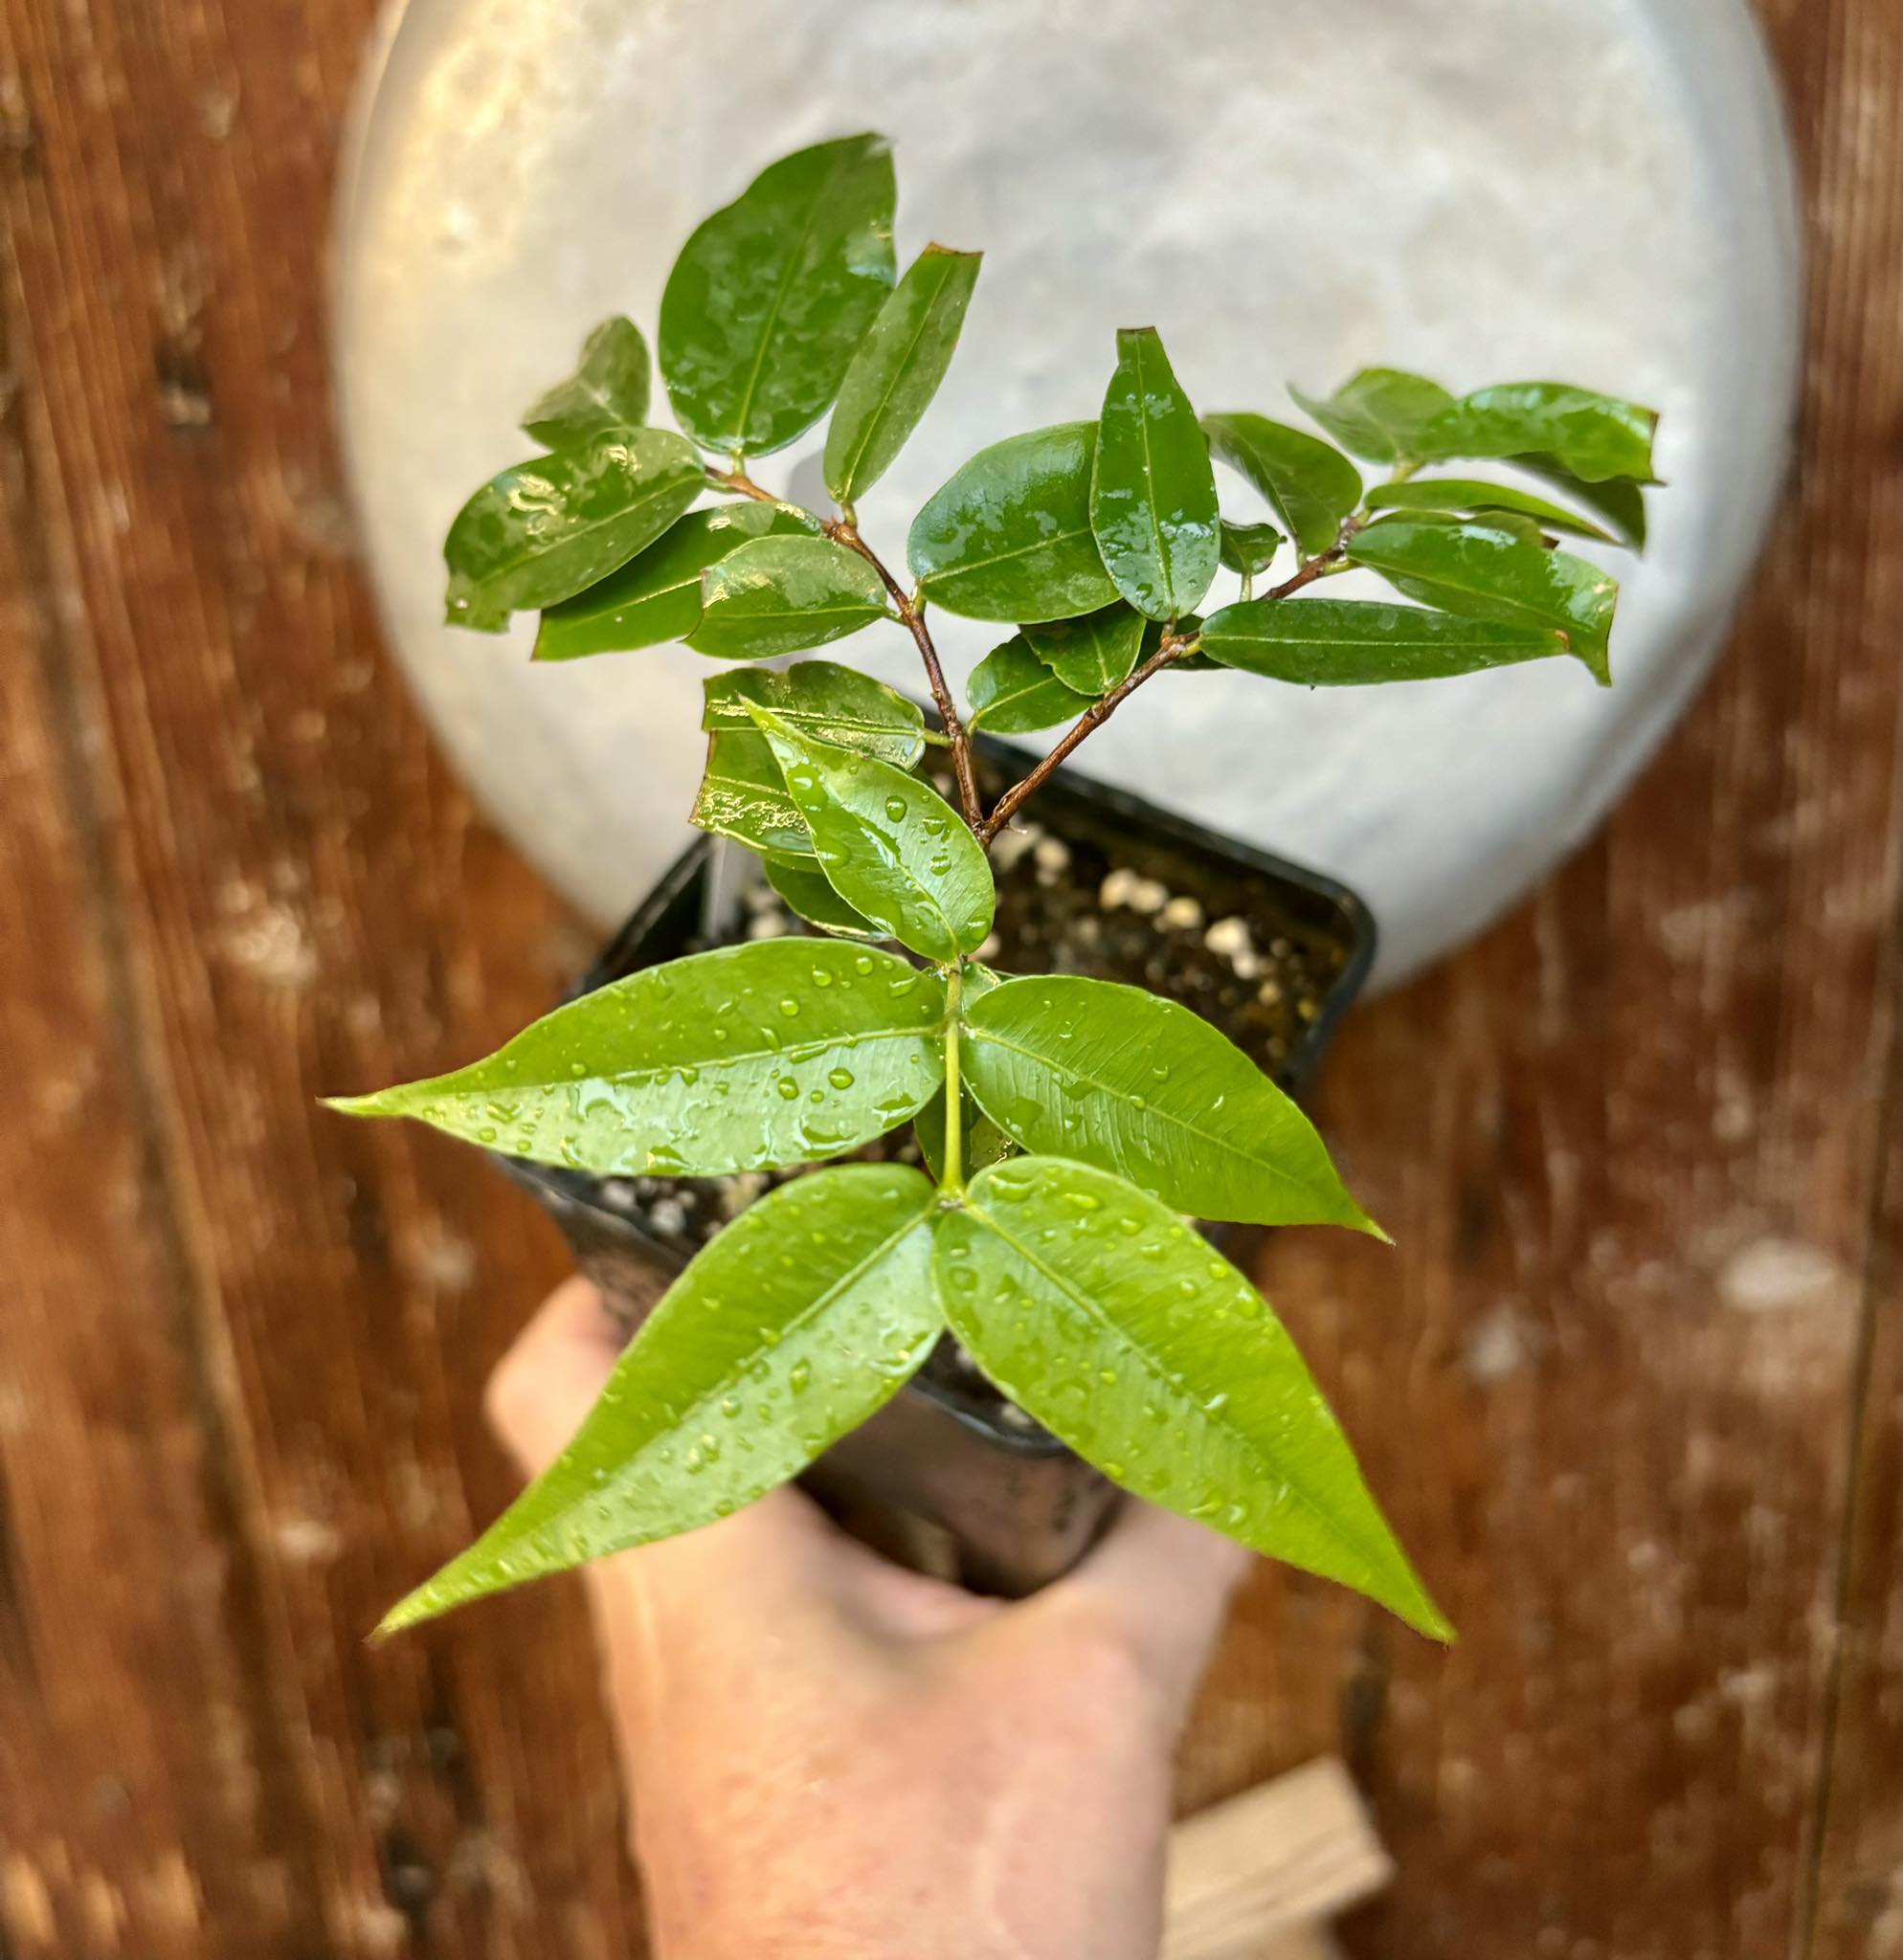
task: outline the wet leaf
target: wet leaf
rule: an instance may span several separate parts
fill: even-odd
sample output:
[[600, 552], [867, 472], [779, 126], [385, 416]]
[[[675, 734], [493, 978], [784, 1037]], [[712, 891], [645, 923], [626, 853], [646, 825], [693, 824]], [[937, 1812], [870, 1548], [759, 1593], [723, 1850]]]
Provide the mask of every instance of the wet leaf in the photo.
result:
[[1122, 596], [1147, 616], [1169, 621], [1195, 609], [1215, 577], [1220, 552], [1218, 501], [1207, 444], [1190, 401], [1177, 382], [1154, 327], [1118, 330], [1118, 363], [1104, 400], [1092, 476], [1091, 523], [1103, 561]]
[[1596, 482], [1621, 479], [1642, 483], [1653, 481], [1652, 445], [1658, 413], [1637, 404], [1564, 384], [1528, 381], [1477, 390], [1444, 409], [1421, 430], [1419, 455], [1427, 459], [1518, 457], [1533, 452], [1550, 455], [1559, 466], [1582, 480]]
[[722, 453], [756, 457], [784, 447], [818, 419], [835, 398], [856, 348], [876, 318], [894, 282], [892, 226], [896, 191], [888, 145], [868, 133], [821, 144], [788, 156], [762, 171], [739, 199], [711, 215], [692, 234], [669, 275], [660, 311], [659, 361], [676, 417], [697, 443]]
[[603, 434], [640, 427], [646, 422], [651, 386], [650, 355], [644, 338], [632, 322], [617, 314], [600, 323], [585, 341], [574, 374], [543, 393], [525, 413], [521, 424], [526, 433], [553, 450], [568, 447]]
[[1379, 572], [1405, 596], [1467, 616], [1561, 629], [1573, 650], [1601, 685], [1609, 685], [1608, 644], [1618, 590], [1610, 575], [1584, 560], [1532, 545], [1502, 530], [1479, 524], [1413, 523], [1385, 521], [1357, 535], [1349, 546], [1348, 557]]
[[690, 818], [699, 829], [735, 840], [763, 855], [810, 858], [813, 848], [811, 836], [786, 788], [780, 769], [766, 738], [756, 730], [724, 729], [710, 736], [707, 761]]
[[977, 948], [991, 931], [996, 897], [985, 854], [956, 812], [921, 780], [876, 759], [813, 741], [768, 710], [751, 709], [778, 762], [789, 792], [811, 832], [817, 867], [852, 907], [891, 937], [929, 959], [946, 964]]
[[872, 677], [828, 660], [798, 661], [785, 670], [739, 667], [709, 676], [703, 683], [705, 699], [703, 727], [710, 731], [731, 729], [757, 735], [749, 703], [772, 709], [781, 720], [817, 741], [858, 750], [904, 768], [917, 763], [925, 748], [923, 713], [915, 703]]
[[824, 478], [829, 492], [840, 505], [849, 505], [884, 473], [923, 416], [948, 369], [978, 274], [981, 254], [952, 251], [933, 243], [914, 262], [880, 312], [872, 327], [852, 357], [833, 414], [824, 454]]
[[[977, 1171], [1017, 1152], [1017, 1145], [981, 1111], [969, 1094], [961, 1094], [964, 1127], [961, 1161], [967, 1180]], [[935, 1179], [943, 1176], [946, 1100], [943, 1088], [914, 1119], [914, 1132], [929, 1174]]]
[[1352, 1450], [1285, 1328], [1261, 1295], [1162, 1203], [1106, 1171], [1052, 1157], [1022, 1157], [983, 1171], [973, 1181], [965, 1209], [939, 1215], [932, 1260], [946, 1320], [993, 1382], [1114, 1481], [1143, 1498], [1201, 1521], [1252, 1548], [1356, 1589], [1436, 1639], [1451, 1634], [1365, 1486]]
[[1345, 448], [1365, 459], [1386, 463], [1422, 459], [1422, 432], [1434, 418], [1454, 405], [1454, 397], [1436, 382], [1403, 370], [1371, 367], [1360, 370], [1330, 397], [1316, 399], [1290, 385], [1289, 395]]
[[1618, 542], [1613, 535], [1598, 524], [1553, 502], [1514, 487], [1468, 479], [1444, 478], [1373, 486], [1365, 499], [1371, 510], [1434, 511], [1477, 514], [1485, 518], [1503, 512], [1522, 515], [1547, 528], [1606, 543]]
[[1302, 1111], [1219, 1030], [1183, 1007], [1132, 987], [1078, 976], [1041, 976], [1009, 980], [962, 1009], [964, 1076], [982, 1108], [1027, 1150], [1068, 1156], [1111, 1171], [1160, 1196], [1175, 1211], [1204, 1217], [1272, 1224], [1333, 1223], [1382, 1236], [1341, 1184], [1321, 1140]]
[[1646, 520], [1644, 495], [1640, 484], [1616, 478], [1591, 483], [1574, 475], [1550, 455], [1529, 454], [1508, 457], [1511, 463], [1549, 483], [1603, 518], [1620, 542], [1636, 550], [1643, 550], [1646, 540]]
[[819, 1171], [772, 1191], [726, 1227], [674, 1282], [619, 1363], [574, 1440], [479, 1541], [392, 1611], [378, 1631], [386, 1635], [504, 1588], [714, 1522], [789, 1480], [891, 1397], [928, 1356], [942, 1325], [931, 1281], [930, 1184], [914, 1169], [862, 1164]]
[[721, 948], [642, 970], [556, 1009], [484, 1059], [444, 1075], [332, 1103], [348, 1114], [415, 1117], [452, 1135], [510, 1154], [602, 1174], [715, 1175], [804, 1163], [856, 1147], [915, 1115], [943, 1080], [944, 983], [887, 952], [828, 940], [783, 938]]
[[1212, 614], [1201, 631], [1201, 652], [1220, 664], [1304, 686], [1354, 686], [1444, 678], [1569, 653], [1564, 635], [1551, 629], [1510, 624], [1384, 603], [1305, 598], [1281, 602], [1242, 602]]
[[512, 611], [550, 607], [594, 584], [643, 549], [681, 518], [706, 487], [703, 465], [690, 445], [673, 432], [641, 429], [606, 434], [504, 471], [476, 493], [458, 514], [445, 540], [447, 622], [484, 631], [501, 631]]
[[1310, 434], [1251, 412], [1206, 415], [1201, 424], [1213, 454], [1239, 471], [1281, 516], [1305, 558], [1316, 555], [1334, 545], [1343, 522], [1361, 502], [1361, 473], [1339, 450]]
[[763, 870], [771, 887], [795, 915], [823, 931], [847, 939], [879, 940], [886, 936], [841, 899], [809, 858], [803, 860], [776, 858], [763, 859]]
[[772, 535], [816, 535], [817, 521], [790, 505], [746, 501], [690, 512], [619, 570], [543, 613], [534, 651], [537, 661], [560, 660], [601, 653], [634, 650], [682, 639], [693, 632], [702, 617], [702, 570], [751, 539]]
[[747, 543], [707, 568], [703, 576], [703, 617], [685, 642], [696, 651], [719, 658], [759, 658], [830, 643], [889, 614], [886, 593], [874, 568], [857, 552], [826, 537], [768, 537]]
[[1220, 526], [1221, 562], [1225, 568], [1253, 577], [1267, 568], [1285, 541], [1282, 534], [1272, 525], [1265, 523], [1243, 524], [1223, 520]]
[[1076, 619], [1028, 625], [1022, 629], [1023, 639], [1037, 659], [1070, 690], [1093, 699], [1124, 681], [1135, 665], [1149, 621], [1127, 603], [1122, 600]]
[[1077, 421], [1012, 437], [980, 451], [936, 492], [915, 518], [908, 537], [908, 563], [926, 599], [962, 616], [1015, 622], [1069, 618], [1103, 607], [1118, 596], [1093, 540], [1090, 524], [1090, 481], [1097, 426]]
[[974, 667], [967, 685], [971, 728], [984, 728], [996, 734], [1016, 734], [1043, 729], [1073, 719], [1090, 705], [1090, 698], [1068, 687], [1038, 658], [1021, 633], [993, 650]]

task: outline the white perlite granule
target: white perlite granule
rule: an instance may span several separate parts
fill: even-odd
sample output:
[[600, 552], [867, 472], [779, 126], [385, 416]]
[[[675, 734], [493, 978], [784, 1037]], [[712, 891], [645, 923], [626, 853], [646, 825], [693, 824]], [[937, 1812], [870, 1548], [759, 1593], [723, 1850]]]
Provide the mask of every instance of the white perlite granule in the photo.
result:
[[[1409, 364], [1460, 387], [1554, 375], [1640, 397], [1666, 412], [1651, 549], [1642, 567], [1624, 559], [1613, 697], [1557, 662], [1415, 689], [1298, 691], [1221, 673], [1166, 677], [1091, 738], [1081, 762], [1202, 820], [1359, 882], [1379, 914], [1390, 972], [1468, 930], [1554, 858], [1696, 679], [1685, 635], [1712, 631], [1746, 557], [1786, 394], [1775, 271], [1784, 183], [1752, 96], [1743, 11], [1692, 0], [411, 0], [354, 190], [339, 338], [353, 469], [394, 641], [439, 730], [496, 814], [562, 885], [605, 920], [621, 912], [681, 845], [700, 758], [700, 658], [680, 649], [531, 670], [524, 621], [504, 644], [440, 627], [440, 536], [464, 495], [526, 448], [514, 420], [607, 312], [624, 309], [651, 334], [668, 264], [692, 225], [782, 150], [870, 124], [897, 141], [902, 264], [931, 237], [987, 254], [961, 348], [932, 412], [860, 513], [870, 539], [897, 563], [910, 513], [977, 446], [1018, 430], [1097, 412], [1118, 325], [1155, 322], [1198, 404], [1301, 420], [1282, 384], [1328, 390], [1363, 361]], [[832, 652], [916, 690], [915, 659], [901, 636], [871, 631]], [[812, 494], [822, 430], [759, 467], [765, 480]], [[954, 677], [1008, 630], [939, 618]], [[1237, 516], [1258, 507], [1224, 477]]]

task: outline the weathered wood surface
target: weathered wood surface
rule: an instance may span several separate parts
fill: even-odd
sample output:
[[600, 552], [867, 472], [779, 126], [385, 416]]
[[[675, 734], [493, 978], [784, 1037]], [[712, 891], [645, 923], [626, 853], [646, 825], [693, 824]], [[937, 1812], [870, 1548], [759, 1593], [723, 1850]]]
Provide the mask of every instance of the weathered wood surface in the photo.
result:
[[[640, 1939], [586, 1637], [572, 1589], [547, 1586], [373, 1654], [359, 1639], [380, 1606], [502, 1503], [510, 1480], [480, 1426], [478, 1384], [560, 1257], [533, 1214], [442, 1145], [323, 1119], [312, 1096], [472, 1054], [537, 1009], [580, 949], [551, 902], [468, 809], [379, 657], [327, 426], [321, 257], [340, 122], [369, 3], [0, 1], [0, 192], [6, 215], [0, 562], [0, 1033], [11, 1079], [0, 1149], [7, 1301], [0, 1318], [0, 1952], [64, 1956], [633, 1956]], [[1183, 1766], [1184, 1800], [1200, 1802], [1338, 1748], [1369, 1792], [1399, 1881], [1346, 1935], [1363, 1956], [1582, 1960], [1903, 1953], [1899, 1855], [1897, 968], [1903, 19], [1893, 0], [1764, 0], [1807, 173], [1812, 339], [1798, 473], [1756, 592], [1716, 679], [1604, 833], [1483, 944], [1352, 1024], [1328, 1093], [1327, 1123], [1403, 1251], [1289, 1234], [1267, 1269], [1465, 1639], [1444, 1657], [1327, 1590], [1265, 1571], [1223, 1649]]]

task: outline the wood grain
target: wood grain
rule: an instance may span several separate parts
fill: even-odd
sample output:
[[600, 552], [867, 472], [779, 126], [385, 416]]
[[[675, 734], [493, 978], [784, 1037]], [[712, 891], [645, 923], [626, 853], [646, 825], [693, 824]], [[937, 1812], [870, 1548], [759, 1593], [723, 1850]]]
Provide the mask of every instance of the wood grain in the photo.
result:
[[[607, 1960], [641, 1949], [590, 1651], [572, 1588], [544, 1587], [375, 1653], [361, 1643], [379, 1608], [504, 1502], [510, 1479], [481, 1429], [480, 1382], [560, 1257], [526, 1203], [439, 1142], [335, 1124], [311, 1099], [478, 1053], [539, 1008], [581, 951], [550, 900], [468, 809], [379, 655], [328, 427], [321, 256], [342, 111], [370, 15], [368, 1], [0, 2], [0, 207], [5, 212], [0, 683], [7, 821], [0, 829], [0, 1025], [14, 1086], [1, 1143], [9, 1287], [0, 1325], [0, 1952], [39, 1955], [532, 1956]], [[1232, 1627], [1182, 1763], [1186, 1804], [1339, 1748], [1371, 1797], [1399, 1880], [1344, 1936], [1364, 1960], [1658, 1960], [1903, 1952], [1897, 1604], [1898, 1169], [1880, 1160], [1895, 1051], [1903, 396], [1903, 19], [1892, 0], [1765, 0], [1810, 197], [1810, 350], [1799, 463], [1753, 597], [1709, 691], [1600, 837], [1479, 946], [1350, 1024], [1323, 1115], [1401, 1250], [1287, 1234], [1265, 1269], [1465, 1638], [1444, 1656], [1326, 1589], [1265, 1570]]]

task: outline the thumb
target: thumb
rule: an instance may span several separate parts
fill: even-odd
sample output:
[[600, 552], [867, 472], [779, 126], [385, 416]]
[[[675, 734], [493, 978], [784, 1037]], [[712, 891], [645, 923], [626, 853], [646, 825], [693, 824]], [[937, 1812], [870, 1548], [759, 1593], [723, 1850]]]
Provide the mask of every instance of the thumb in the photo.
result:
[[484, 1396], [488, 1423], [527, 1479], [540, 1475], [573, 1438], [599, 1395], [624, 1348], [624, 1340], [606, 1312], [598, 1289], [577, 1276], [567, 1281], [550, 1295], [493, 1371]]

